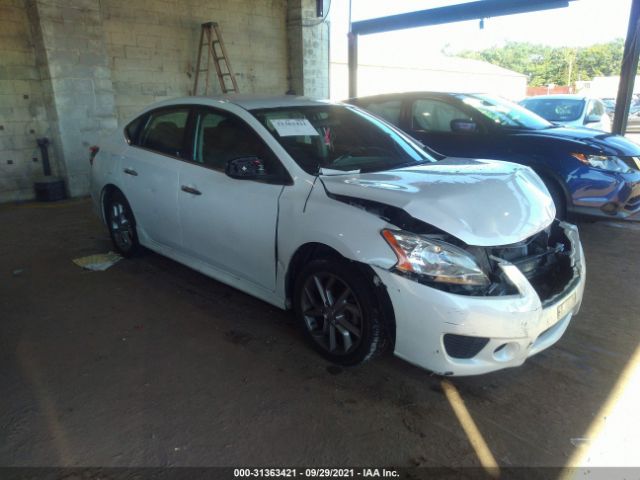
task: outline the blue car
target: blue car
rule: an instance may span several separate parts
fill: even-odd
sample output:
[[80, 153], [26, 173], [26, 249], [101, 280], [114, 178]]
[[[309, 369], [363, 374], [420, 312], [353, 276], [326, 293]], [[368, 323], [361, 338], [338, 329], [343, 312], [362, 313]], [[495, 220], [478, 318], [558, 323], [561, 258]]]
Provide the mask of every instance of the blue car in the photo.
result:
[[586, 216], [640, 221], [640, 146], [620, 136], [581, 127], [563, 127], [552, 123], [516, 104], [494, 96], [478, 94], [416, 92], [356, 98], [348, 101], [379, 116], [396, 125], [428, 147], [447, 156], [496, 159], [523, 164], [535, 170], [545, 183], [554, 200], [559, 218]]

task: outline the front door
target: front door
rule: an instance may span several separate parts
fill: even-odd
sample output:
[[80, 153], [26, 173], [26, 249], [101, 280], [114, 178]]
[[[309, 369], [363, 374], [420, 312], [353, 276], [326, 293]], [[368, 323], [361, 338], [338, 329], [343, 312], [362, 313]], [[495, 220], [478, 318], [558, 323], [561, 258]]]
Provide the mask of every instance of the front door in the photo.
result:
[[[270, 291], [275, 291], [276, 269], [276, 232], [278, 216], [278, 201], [284, 187], [284, 181], [274, 181], [274, 174], [283, 173], [281, 165], [275, 156], [254, 131], [244, 122], [228, 112], [209, 109], [204, 109], [199, 112], [194, 123], [194, 148], [192, 161], [183, 163], [180, 171], [178, 200], [184, 248], [188, 254], [226, 272], [254, 283]], [[226, 163], [233, 158], [257, 157], [264, 163], [265, 173], [270, 178], [269, 182], [231, 178], [225, 172]]]

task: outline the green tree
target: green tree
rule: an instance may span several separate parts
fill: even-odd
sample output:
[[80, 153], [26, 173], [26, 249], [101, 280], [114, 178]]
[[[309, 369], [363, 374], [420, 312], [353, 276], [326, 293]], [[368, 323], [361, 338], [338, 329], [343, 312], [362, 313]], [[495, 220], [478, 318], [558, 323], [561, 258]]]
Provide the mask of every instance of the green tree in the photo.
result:
[[[624, 45], [623, 39], [617, 39], [607, 43], [597, 44], [586, 47], [551, 47], [546, 45], [523, 42], [508, 42], [503, 46], [477, 51], [465, 51], [455, 54], [456, 56], [481, 60], [527, 75], [531, 86], [542, 86], [550, 84], [563, 85], [568, 85], [578, 80], [589, 80], [596, 76], [619, 75]], [[445, 53], [452, 55], [449, 51]]]

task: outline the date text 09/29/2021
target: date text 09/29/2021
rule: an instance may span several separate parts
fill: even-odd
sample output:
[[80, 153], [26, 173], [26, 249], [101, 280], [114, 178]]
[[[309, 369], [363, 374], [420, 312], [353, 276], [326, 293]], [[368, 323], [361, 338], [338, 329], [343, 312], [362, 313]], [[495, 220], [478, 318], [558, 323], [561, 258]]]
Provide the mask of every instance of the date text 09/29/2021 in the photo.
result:
[[308, 468], [301, 469], [297, 468], [240, 468], [233, 471], [234, 478], [258, 478], [256, 477], [287, 478], [303, 477], [310, 478], [395, 478], [399, 477], [399, 472], [393, 469], [381, 468]]

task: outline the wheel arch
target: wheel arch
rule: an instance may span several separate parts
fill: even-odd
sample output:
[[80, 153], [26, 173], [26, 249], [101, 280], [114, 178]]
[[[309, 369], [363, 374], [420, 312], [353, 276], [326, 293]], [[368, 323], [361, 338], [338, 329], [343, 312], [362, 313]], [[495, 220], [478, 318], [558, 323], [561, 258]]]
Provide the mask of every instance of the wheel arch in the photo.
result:
[[382, 316], [386, 336], [393, 348], [395, 344], [396, 327], [395, 318], [392, 302], [387, 292], [386, 287], [370, 265], [347, 258], [334, 248], [323, 243], [317, 242], [310, 242], [300, 246], [291, 257], [285, 276], [285, 290], [287, 305], [292, 305], [292, 300], [295, 281], [297, 276], [307, 263], [317, 259], [338, 259], [352, 264], [363, 275], [370, 281], [378, 302], [378, 309]]
[[564, 198], [565, 204], [565, 208], [567, 214], [573, 205], [572, 197], [566, 185], [566, 182], [555, 172], [549, 169], [542, 167], [536, 166], [532, 168], [539, 176], [546, 185], [550, 183], [554, 185], [562, 192]]
[[[114, 193], [118, 192], [126, 199], [126, 197], [120, 188], [114, 184], [110, 183], [105, 185], [102, 189], [100, 197], [100, 210], [102, 217], [103, 221], [106, 223], [107, 216], [106, 213], [107, 202], [111, 199]], [[135, 215], [134, 220], [135, 222]]]

